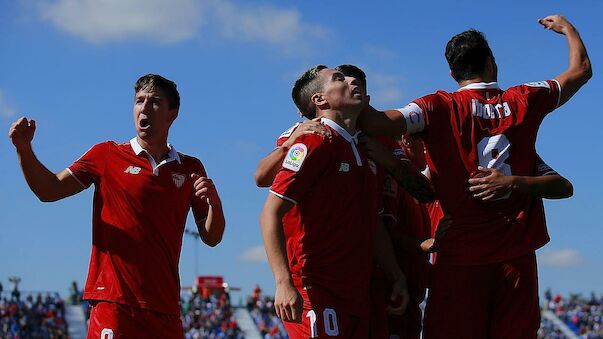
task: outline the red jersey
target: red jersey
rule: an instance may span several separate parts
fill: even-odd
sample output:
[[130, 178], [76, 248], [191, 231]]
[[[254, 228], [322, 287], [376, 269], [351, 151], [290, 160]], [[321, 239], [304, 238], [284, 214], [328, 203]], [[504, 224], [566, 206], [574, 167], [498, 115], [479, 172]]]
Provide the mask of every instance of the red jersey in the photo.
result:
[[298, 288], [315, 284], [327, 289], [347, 308], [355, 314], [362, 314], [367, 312], [369, 280], [372, 268], [374, 235], [377, 218], [377, 187], [375, 173], [368, 165], [366, 157], [356, 146], [356, 136], [352, 136], [333, 121], [323, 118], [322, 122], [333, 133], [330, 138], [312, 134], [304, 135], [298, 138], [287, 154], [271, 188], [272, 193], [297, 205], [283, 217], [283, 224], [290, 270], [295, 284]]
[[207, 218], [208, 204], [194, 195], [192, 172], [206, 177], [205, 169], [198, 159], [178, 153], [170, 146], [169, 157], [158, 164], [142, 148], [134, 137], [129, 143], [118, 144], [110, 141], [95, 145], [67, 169], [85, 188], [94, 183], [92, 254], [84, 294], [84, 299], [109, 301], [171, 314], [179, 314], [180, 286], [178, 266], [184, 229], [188, 211], [192, 207], [196, 220]]
[[438, 259], [453, 264], [487, 264], [525, 255], [547, 243], [549, 239], [544, 220], [542, 201], [527, 194], [514, 193], [510, 196], [493, 202], [483, 202], [474, 198], [468, 190], [467, 180], [477, 173], [477, 166], [495, 168], [507, 175], [532, 175], [536, 159], [535, 142], [538, 129], [544, 116], [558, 106], [561, 88], [556, 80], [550, 80], [525, 84], [501, 90], [496, 83], [475, 83], [464, 87], [453, 93], [441, 91], [419, 98], [401, 110], [406, 120], [409, 134], [419, 132], [428, 150], [427, 160], [433, 182], [444, 214], [452, 216], [453, 224], [439, 244]]

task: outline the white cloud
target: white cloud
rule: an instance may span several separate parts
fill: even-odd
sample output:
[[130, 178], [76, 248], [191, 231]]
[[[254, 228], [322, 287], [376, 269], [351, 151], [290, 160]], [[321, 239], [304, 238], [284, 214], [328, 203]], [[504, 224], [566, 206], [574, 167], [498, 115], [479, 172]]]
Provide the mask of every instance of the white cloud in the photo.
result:
[[10, 118], [16, 116], [18, 112], [17, 111], [7, 100], [7, 99], [2, 91], [0, 89], [0, 116], [4, 118]]
[[45, 0], [39, 8], [42, 18], [49, 21], [59, 29], [89, 42], [102, 43], [135, 39], [155, 40], [161, 42], [178, 42], [196, 37], [203, 24], [213, 34], [217, 34], [227, 39], [240, 41], [263, 42], [281, 47], [286, 51], [301, 50], [312, 40], [328, 37], [329, 32], [321, 26], [308, 24], [303, 21], [300, 12], [294, 9], [282, 9], [268, 5], [254, 6], [248, 4], [242, 5], [226, 0], [59, 0], [53, 1]]
[[580, 264], [584, 261], [582, 256], [579, 251], [574, 249], [567, 248], [565, 249], [551, 249], [545, 250], [540, 254], [538, 259], [540, 264], [547, 266], [556, 267], [572, 267]]
[[401, 81], [398, 77], [386, 74], [376, 72], [372, 72], [367, 76], [368, 90], [373, 102], [378, 102], [380, 105], [385, 104], [394, 104], [401, 105], [400, 101], [402, 98]]
[[267, 259], [265, 251], [263, 246], [262, 245], [259, 245], [249, 248], [242, 252], [240, 256], [239, 255], [239, 260], [247, 262], [267, 262]]
[[290, 49], [303, 48], [310, 40], [326, 38], [329, 34], [328, 30], [318, 25], [312, 25], [304, 23], [299, 12], [293, 9], [282, 9], [266, 5], [255, 7], [249, 7], [238, 6], [226, 1], [216, 0], [212, 2], [213, 12], [218, 23], [223, 36], [232, 39], [247, 41], [262, 41], [277, 45], [286, 46]]
[[160, 0], [59, 0], [51, 2], [45, 1], [40, 7], [42, 17], [52, 23], [60, 29], [90, 42], [98, 43], [139, 38], [154, 39], [163, 42], [174, 42], [188, 39], [195, 35], [201, 23], [201, 9], [197, 0], [172, 0], [168, 1]]

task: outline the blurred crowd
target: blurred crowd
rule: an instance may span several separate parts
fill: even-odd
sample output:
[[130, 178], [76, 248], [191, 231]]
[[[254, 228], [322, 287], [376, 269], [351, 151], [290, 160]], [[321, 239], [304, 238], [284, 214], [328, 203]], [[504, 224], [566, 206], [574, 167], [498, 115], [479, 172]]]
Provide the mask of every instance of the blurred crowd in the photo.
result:
[[603, 296], [593, 293], [588, 297], [583, 297], [579, 294], [570, 294], [568, 298], [563, 297], [559, 294], [553, 295], [549, 288], [545, 293], [545, 298], [543, 308], [551, 311], [573, 331], [581, 338], [586, 339], [603, 339]]
[[215, 339], [219, 338], [236, 339], [243, 339], [243, 334], [235, 321], [229, 295], [225, 292], [217, 294], [207, 294], [203, 295], [194, 291], [190, 295], [183, 297], [181, 301], [182, 309], [181, 317], [185, 336], [186, 339]]
[[276, 339], [289, 338], [280, 320], [276, 315], [274, 307], [274, 301], [273, 297], [267, 296], [261, 296], [261, 290], [258, 285], [254, 290], [253, 296], [249, 296], [247, 299], [247, 308], [251, 315], [263, 338], [266, 339]]
[[10, 294], [5, 292], [0, 300], [0, 338], [21, 339], [33, 338], [48, 339], [68, 338], [67, 324], [65, 320], [65, 305], [63, 300], [59, 297], [58, 293], [37, 293], [27, 293], [26, 297], [21, 299], [21, 293], [17, 290], [13, 290]]

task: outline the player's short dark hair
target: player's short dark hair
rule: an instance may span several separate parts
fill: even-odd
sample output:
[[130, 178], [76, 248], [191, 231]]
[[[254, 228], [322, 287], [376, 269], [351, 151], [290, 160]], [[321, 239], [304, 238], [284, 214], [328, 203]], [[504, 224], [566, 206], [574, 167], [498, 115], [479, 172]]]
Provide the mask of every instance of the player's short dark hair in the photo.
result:
[[367, 89], [366, 76], [366, 75], [364, 71], [358, 67], [354, 65], [348, 64], [343, 64], [336, 67], [335, 66], [335, 70], [340, 72], [346, 76], [353, 77], [359, 79], [366, 94]]
[[445, 54], [448, 63], [453, 77], [458, 81], [471, 79], [483, 73], [485, 69], [488, 56], [494, 60], [493, 54], [483, 33], [474, 29], [470, 29], [454, 36], [450, 40], [447, 44]]
[[135, 94], [144, 89], [150, 89], [157, 88], [163, 91], [167, 96], [170, 110], [171, 109], [179, 108], [180, 104], [180, 97], [179, 93], [177, 89], [177, 85], [172, 81], [161, 76], [156, 74], [148, 74], [141, 77], [136, 81], [134, 89], [135, 89]]
[[316, 107], [311, 99], [314, 94], [321, 91], [323, 88], [323, 84], [319, 77], [319, 72], [328, 67], [324, 65], [317, 65], [304, 72], [296, 81], [292, 90], [292, 97], [295, 104], [302, 115], [308, 119], [312, 119], [316, 117]]

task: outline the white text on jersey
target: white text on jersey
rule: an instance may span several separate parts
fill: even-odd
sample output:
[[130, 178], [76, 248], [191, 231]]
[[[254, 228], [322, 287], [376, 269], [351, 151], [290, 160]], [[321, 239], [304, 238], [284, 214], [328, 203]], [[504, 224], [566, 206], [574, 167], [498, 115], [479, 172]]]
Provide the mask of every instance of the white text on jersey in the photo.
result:
[[502, 104], [485, 104], [477, 99], [472, 99], [472, 115], [480, 118], [487, 119], [492, 119], [508, 117], [512, 113], [509, 106], [507, 102], [503, 102]]

